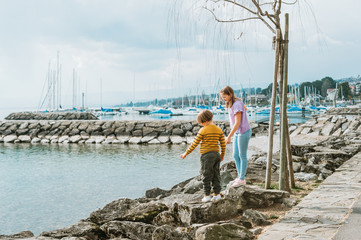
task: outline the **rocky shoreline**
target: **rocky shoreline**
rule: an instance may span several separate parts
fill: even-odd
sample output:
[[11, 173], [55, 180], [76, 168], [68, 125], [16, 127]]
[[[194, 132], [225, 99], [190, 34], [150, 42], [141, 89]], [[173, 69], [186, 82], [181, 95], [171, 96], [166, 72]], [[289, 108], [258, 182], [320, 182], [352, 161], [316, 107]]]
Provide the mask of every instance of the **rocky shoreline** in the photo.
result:
[[[30, 232], [23, 232], [16, 235], [6, 236], [0, 236], [0, 239], [9, 239], [30, 238], [42, 240], [61, 239], [65, 240], [88, 239], [176, 239], [254, 239], [262, 230], [259, 226], [270, 224], [269, 220], [256, 209], [279, 204], [291, 207], [298, 203], [287, 192], [275, 190], [265, 190], [254, 184], [264, 181], [266, 165], [266, 159], [265, 146], [259, 146], [260, 151], [250, 158], [247, 175], [248, 185], [237, 188], [229, 188], [226, 184], [236, 176], [236, 171], [234, 162], [225, 163], [221, 167], [221, 181], [223, 198], [217, 202], [201, 203], [202, 193], [200, 176], [189, 179], [176, 185], [169, 190], [156, 188], [148, 190], [143, 198], [133, 199], [121, 198], [108, 204], [103, 208], [92, 212], [88, 218], [80, 221], [67, 228], [44, 232], [36, 237]], [[347, 114], [323, 115], [314, 118], [301, 125], [290, 127], [295, 176], [298, 181], [321, 181], [333, 173], [341, 165], [361, 150], [361, 118], [359, 114], [353, 114], [359, 109], [353, 110], [347, 110]], [[279, 153], [276, 152], [273, 157], [272, 177], [277, 180], [279, 165]], [[174, 123], [179, 129], [183, 129], [183, 123]], [[184, 136], [179, 136], [186, 139], [186, 132], [183, 131]], [[143, 127], [150, 127], [145, 122]], [[163, 127], [169, 127], [167, 122]]]

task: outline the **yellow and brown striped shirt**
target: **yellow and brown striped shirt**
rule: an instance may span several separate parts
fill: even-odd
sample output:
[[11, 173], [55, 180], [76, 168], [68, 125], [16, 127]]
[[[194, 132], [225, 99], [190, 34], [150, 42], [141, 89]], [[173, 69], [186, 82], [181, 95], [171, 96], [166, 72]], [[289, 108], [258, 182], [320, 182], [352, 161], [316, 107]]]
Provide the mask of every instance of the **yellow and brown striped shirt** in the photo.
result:
[[187, 155], [191, 153], [198, 145], [200, 143], [201, 143], [200, 152], [202, 154], [213, 151], [219, 152], [219, 144], [220, 142], [221, 150], [221, 157], [224, 157], [226, 147], [224, 135], [221, 129], [217, 126], [213, 124], [210, 124], [200, 129], [197, 135], [193, 141], [191, 145], [187, 150], [186, 153]]

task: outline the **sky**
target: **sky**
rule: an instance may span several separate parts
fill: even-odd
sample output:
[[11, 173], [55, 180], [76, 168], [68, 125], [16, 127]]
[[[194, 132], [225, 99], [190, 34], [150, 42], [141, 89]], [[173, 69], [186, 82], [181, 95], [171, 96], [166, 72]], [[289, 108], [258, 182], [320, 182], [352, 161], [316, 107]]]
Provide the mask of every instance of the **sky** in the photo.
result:
[[[230, 85], [235, 89], [251, 87], [267, 87], [273, 80], [274, 51], [272, 49], [272, 34], [261, 22], [251, 21], [244, 23], [216, 23], [210, 13], [201, 6], [206, 0], [147, 0], [142, 2], [130, 0], [0, 0], [0, 28], [1, 32], [0, 45], [0, 108], [46, 108], [49, 104], [46, 98], [49, 68], [54, 75], [57, 68], [57, 56], [59, 52], [60, 94], [58, 100], [64, 108], [72, 107], [74, 100], [77, 106], [82, 105], [81, 97], [84, 92], [84, 104], [89, 107], [110, 106], [131, 101], [141, 101], [153, 98], [167, 98], [213, 91], [217, 92], [225, 85]], [[282, 13], [290, 13], [289, 84], [318, 80], [326, 76], [338, 79], [352, 76], [357, 77], [361, 72], [360, 64], [361, 48], [361, 19], [357, 11], [361, 8], [361, 1], [351, 0], [338, 1], [334, 0], [300, 0], [296, 6], [283, 6]], [[73, 98], [74, 72], [76, 81], [76, 99]]]

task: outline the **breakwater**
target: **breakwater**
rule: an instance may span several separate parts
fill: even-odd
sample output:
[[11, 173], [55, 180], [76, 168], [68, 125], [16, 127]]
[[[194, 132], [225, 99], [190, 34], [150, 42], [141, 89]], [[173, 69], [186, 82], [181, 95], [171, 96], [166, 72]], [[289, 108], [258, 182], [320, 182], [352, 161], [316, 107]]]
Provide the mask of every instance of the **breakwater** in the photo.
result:
[[5, 118], [7, 120], [98, 120], [98, 118], [93, 114], [89, 112], [73, 112], [69, 111], [71, 112], [20, 112], [12, 113]]
[[[114, 144], [122, 144], [126, 143], [133, 144], [178, 144], [191, 142], [201, 127], [196, 121], [114, 121], [88, 120], [9, 120], [0, 121], [0, 142], [11, 143], [59, 143]], [[216, 121], [215, 123], [223, 130], [225, 134], [229, 134], [230, 128], [228, 121]], [[266, 130], [267, 126], [263, 124], [251, 123], [255, 133]]]

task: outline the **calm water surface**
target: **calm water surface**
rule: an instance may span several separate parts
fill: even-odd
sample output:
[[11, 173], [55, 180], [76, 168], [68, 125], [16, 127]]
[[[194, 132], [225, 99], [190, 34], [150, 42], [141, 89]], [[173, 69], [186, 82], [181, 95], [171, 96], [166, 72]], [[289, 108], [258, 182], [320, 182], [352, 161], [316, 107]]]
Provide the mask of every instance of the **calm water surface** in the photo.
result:
[[[42, 232], [56, 229], [68, 226], [80, 220], [88, 217], [92, 211], [103, 207], [108, 203], [121, 197], [134, 198], [144, 196], [146, 190], [156, 187], [167, 189], [182, 181], [199, 174], [199, 149], [183, 160], [178, 156], [186, 150], [186, 145], [159, 145], [155, 146], [137, 145], [43, 145], [18, 144], [0, 144], [0, 234], [11, 234], [30, 229], [36, 236]], [[228, 147], [227, 152], [228, 156], [225, 162], [231, 158], [231, 147]]]

